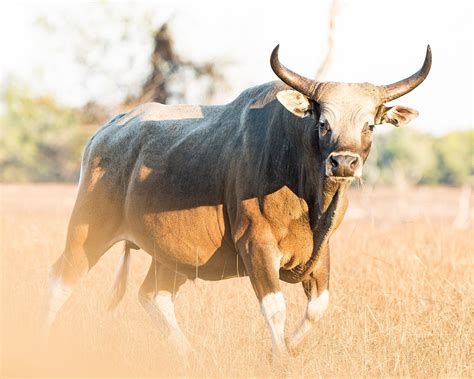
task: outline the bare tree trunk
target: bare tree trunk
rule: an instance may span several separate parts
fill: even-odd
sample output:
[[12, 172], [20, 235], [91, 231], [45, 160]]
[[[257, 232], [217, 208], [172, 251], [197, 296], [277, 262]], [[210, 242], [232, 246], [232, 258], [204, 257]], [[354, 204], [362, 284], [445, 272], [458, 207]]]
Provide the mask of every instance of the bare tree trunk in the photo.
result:
[[321, 80], [327, 72], [330, 66], [332, 61], [333, 47], [334, 43], [335, 21], [337, 15], [338, 9], [338, 0], [332, 0], [331, 2], [329, 16], [329, 24], [328, 37], [325, 57], [316, 74], [315, 79], [317, 80]]

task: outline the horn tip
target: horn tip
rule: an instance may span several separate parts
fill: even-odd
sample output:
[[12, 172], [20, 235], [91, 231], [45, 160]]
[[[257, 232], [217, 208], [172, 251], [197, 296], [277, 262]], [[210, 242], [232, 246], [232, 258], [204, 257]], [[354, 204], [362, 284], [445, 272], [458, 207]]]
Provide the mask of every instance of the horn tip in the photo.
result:
[[426, 52], [426, 56], [431, 62], [432, 58], [432, 51], [430, 45], [431, 44], [427, 44]]
[[279, 44], [277, 44], [275, 48], [273, 50], [270, 57], [270, 61], [271, 67], [275, 70], [274, 66], [275, 67], [276, 67], [278, 63], [278, 56], [279, 48]]
[[427, 47], [425, 61], [425, 65], [428, 65], [428, 72], [431, 66], [432, 58], [432, 53], [430, 45], [428, 43]]

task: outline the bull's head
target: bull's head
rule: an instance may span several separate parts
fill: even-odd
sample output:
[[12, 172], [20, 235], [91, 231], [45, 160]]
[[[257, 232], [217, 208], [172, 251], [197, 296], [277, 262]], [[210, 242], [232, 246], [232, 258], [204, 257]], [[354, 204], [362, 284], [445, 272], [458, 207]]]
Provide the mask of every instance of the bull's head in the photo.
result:
[[318, 128], [318, 139], [319, 149], [326, 176], [336, 178], [352, 178], [361, 176], [363, 164], [367, 158], [372, 142], [372, 133], [375, 125], [379, 124], [388, 123], [398, 126], [407, 123], [418, 116], [418, 111], [402, 106], [384, 106], [385, 103], [407, 94], [423, 82], [429, 72], [432, 60], [430, 47], [428, 45], [424, 63], [421, 69], [413, 75], [401, 81], [388, 85], [379, 86], [368, 83], [352, 83], [320, 82], [306, 78], [288, 69], [279, 62], [278, 55], [279, 46], [276, 46], [271, 55], [271, 66], [276, 75], [294, 90], [281, 91], [276, 95], [281, 104], [293, 114], [299, 117], [313, 117]]

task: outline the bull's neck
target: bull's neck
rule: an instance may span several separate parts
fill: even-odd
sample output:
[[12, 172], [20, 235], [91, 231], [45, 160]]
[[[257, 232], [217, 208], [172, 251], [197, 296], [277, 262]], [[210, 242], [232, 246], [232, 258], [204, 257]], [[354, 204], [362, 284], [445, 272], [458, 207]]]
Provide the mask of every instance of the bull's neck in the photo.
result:
[[313, 233], [313, 251], [309, 260], [305, 263], [295, 267], [290, 271], [282, 272], [282, 279], [292, 282], [299, 282], [306, 279], [316, 266], [321, 252], [327, 248], [330, 236], [339, 225], [344, 215], [347, 205], [347, 192], [350, 182], [334, 180], [325, 176], [323, 163], [317, 147], [310, 146], [304, 141], [297, 138], [311, 138], [303, 133], [296, 137], [292, 144], [294, 151], [288, 158], [294, 160], [288, 165], [287, 180], [291, 185], [293, 191], [307, 202], [311, 229]]

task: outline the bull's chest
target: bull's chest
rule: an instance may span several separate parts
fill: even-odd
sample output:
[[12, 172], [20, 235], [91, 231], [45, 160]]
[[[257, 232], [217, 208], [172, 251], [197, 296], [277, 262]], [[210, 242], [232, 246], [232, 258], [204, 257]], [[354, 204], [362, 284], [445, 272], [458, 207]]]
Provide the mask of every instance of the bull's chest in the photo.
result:
[[305, 262], [310, 258], [313, 248], [313, 233], [311, 229], [308, 213], [308, 206], [305, 200], [300, 198], [287, 187], [280, 188], [280, 190], [265, 197], [263, 201], [262, 214], [268, 223], [282, 255], [282, 259], [281, 264], [283, 268], [288, 269]]

